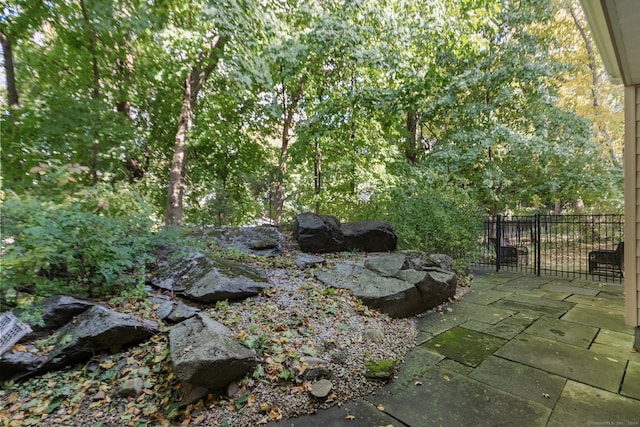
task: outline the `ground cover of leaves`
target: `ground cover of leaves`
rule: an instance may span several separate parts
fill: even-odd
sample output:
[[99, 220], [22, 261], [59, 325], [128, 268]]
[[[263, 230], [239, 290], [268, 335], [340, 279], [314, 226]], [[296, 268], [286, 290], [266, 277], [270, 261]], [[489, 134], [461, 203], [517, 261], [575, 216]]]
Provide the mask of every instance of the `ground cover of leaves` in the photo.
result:
[[[145, 343], [114, 355], [97, 355], [86, 364], [63, 371], [50, 373], [18, 384], [6, 384], [0, 391], [0, 426], [121, 426], [166, 425], [251, 426], [311, 413], [371, 393], [384, 384], [365, 377], [365, 362], [373, 360], [391, 360], [398, 369], [408, 350], [415, 346], [416, 328], [411, 319], [394, 319], [370, 309], [347, 291], [324, 287], [313, 278], [313, 269], [296, 267], [291, 254], [283, 257], [267, 258], [241, 255], [242, 261], [266, 270], [273, 288], [259, 296], [240, 302], [221, 302], [204, 310], [207, 315], [228, 326], [245, 346], [255, 349], [260, 363], [254, 371], [225, 391], [210, 394], [205, 398], [185, 406], [178, 405], [184, 393], [179, 382], [173, 376], [168, 343], [168, 326]], [[309, 358], [322, 358], [331, 372], [332, 391], [327, 398], [319, 399], [309, 394], [313, 379], [305, 379]], [[139, 394], [127, 397], [116, 397], [113, 393], [124, 381], [140, 377], [143, 387]], [[329, 264], [352, 259], [359, 255], [348, 253], [327, 260]], [[135, 311], [135, 304], [123, 301], [120, 308], [124, 311]]]

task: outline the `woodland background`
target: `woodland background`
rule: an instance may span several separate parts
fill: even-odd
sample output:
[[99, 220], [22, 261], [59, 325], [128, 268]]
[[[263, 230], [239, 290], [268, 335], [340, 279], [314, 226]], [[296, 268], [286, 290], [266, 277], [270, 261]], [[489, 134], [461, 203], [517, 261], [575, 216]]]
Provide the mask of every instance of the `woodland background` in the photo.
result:
[[7, 0], [0, 10], [0, 36], [6, 85], [1, 88], [2, 276], [14, 291], [24, 284], [93, 289], [141, 282], [148, 247], [181, 227], [287, 223], [304, 210], [333, 215], [344, 221], [384, 219], [395, 225], [400, 247], [437, 252], [453, 247], [462, 248], [475, 238], [475, 225], [486, 216], [497, 213], [622, 212], [622, 179], [623, 112], [622, 88], [609, 83], [577, 0], [315, 0], [38, 0]]

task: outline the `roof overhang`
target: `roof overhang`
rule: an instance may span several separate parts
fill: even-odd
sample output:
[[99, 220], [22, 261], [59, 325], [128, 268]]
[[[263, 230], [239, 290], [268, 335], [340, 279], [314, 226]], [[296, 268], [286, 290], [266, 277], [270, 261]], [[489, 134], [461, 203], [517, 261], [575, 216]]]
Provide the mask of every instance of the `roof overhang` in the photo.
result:
[[594, 39], [604, 63], [607, 72], [614, 83], [621, 83], [627, 86], [640, 84], [640, 1], [636, 0], [580, 0]]

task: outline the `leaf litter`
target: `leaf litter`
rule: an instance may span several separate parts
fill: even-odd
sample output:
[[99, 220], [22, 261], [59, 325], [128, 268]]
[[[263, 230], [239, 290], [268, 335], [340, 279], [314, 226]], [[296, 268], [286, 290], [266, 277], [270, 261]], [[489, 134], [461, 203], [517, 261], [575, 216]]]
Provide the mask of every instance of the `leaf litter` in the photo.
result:
[[[386, 359], [401, 362], [407, 351], [414, 346], [417, 330], [411, 319], [393, 319], [368, 307], [345, 290], [323, 287], [313, 277], [313, 269], [298, 269], [293, 262], [271, 261], [262, 257], [249, 257], [243, 260], [265, 270], [273, 287], [256, 297], [239, 302], [220, 302], [203, 310], [207, 315], [229, 327], [242, 344], [255, 350], [259, 361], [255, 370], [237, 382], [238, 392], [233, 396], [210, 392], [205, 398], [184, 407], [177, 405], [182, 397], [182, 387], [173, 375], [168, 339], [168, 326], [145, 343], [115, 355], [97, 355], [85, 364], [65, 371], [53, 372], [16, 384], [7, 383], [0, 391], [0, 426], [104, 426], [173, 425], [252, 426], [307, 414], [372, 393], [385, 383], [364, 378], [364, 361], [374, 359]], [[331, 373], [332, 393], [324, 400], [310, 395], [312, 381], [303, 376], [309, 367], [308, 359], [320, 359]], [[112, 393], [124, 381], [139, 377], [143, 382], [143, 389], [137, 396], [119, 397]], [[367, 339], [365, 332], [374, 327], [383, 332], [383, 342], [375, 343]], [[355, 254], [343, 254], [327, 260], [329, 264], [344, 261]]]

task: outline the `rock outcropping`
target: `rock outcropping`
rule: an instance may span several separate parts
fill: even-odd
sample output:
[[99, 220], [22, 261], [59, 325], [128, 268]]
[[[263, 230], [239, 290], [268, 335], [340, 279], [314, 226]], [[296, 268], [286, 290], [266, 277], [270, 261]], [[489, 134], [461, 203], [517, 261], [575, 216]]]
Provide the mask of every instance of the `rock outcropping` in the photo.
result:
[[408, 252], [386, 255], [369, 259], [362, 263], [340, 263], [331, 270], [324, 270], [316, 273], [316, 278], [330, 287], [349, 289], [367, 305], [396, 318], [406, 318], [424, 312], [455, 297], [458, 277], [454, 272], [441, 267], [442, 263], [450, 265], [450, 261], [442, 255], [431, 257], [418, 252]]

